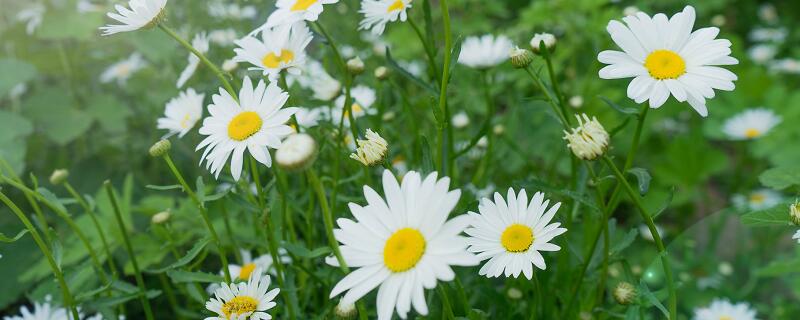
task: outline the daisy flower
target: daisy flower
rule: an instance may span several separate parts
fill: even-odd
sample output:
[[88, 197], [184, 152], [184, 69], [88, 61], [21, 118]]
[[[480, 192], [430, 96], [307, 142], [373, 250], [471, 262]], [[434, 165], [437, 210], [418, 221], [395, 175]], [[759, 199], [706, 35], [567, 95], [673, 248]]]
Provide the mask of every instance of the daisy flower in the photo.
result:
[[181, 138], [187, 134], [202, 117], [203, 109], [203, 101], [206, 94], [199, 94], [194, 89], [190, 88], [185, 91], [181, 92], [178, 96], [170, 100], [166, 105], [164, 117], [157, 119], [157, 128], [169, 130], [168, 135], [178, 134]]
[[299, 126], [303, 128], [309, 128], [317, 126], [321, 117], [323, 113], [323, 108], [308, 108], [298, 107], [295, 117]]
[[311, 59], [307, 59], [305, 65], [301, 67], [303, 71], [298, 75], [287, 75], [287, 82], [290, 86], [296, 81], [301, 87], [312, 90], [314, 99], [325, 101], [333, 100], [340, 94], [342, 87], [340, 82], [327, 73], [322, 64], [318, 61]]
[[[176, 84], [178, 88], [181, 88], [195, 72], [201, 60], [194, 54], [190, 53], [188, 57], [188, 64], [186, 68], [182, 71]], [[204, 32], [196, 34], [192, 41], [192, 46], [199, 52], [205, 55], [209, 49], [209, 36]]]
[[233, 44], [238, 38], [237, 34], [235, 30], [231, 28], [221, 29], [211, 31], [208, 35], [210, 41], [218, 45], [223, 46], [228, 46]]
[[683, 11], [674, 15], [670, 18], [661, 13], [651, 17], [641, 11], [622, 19], [627, 25], [615, 20], [608, 23], [607, 30], [614, 41], [623, 51], [607, 50], [599, 53], [598, 60], [608, 65], [599, 71], [600, 78], [607, 79], [633, 78], [627, 89], [627, 95], [637, 103], [649, 102], [651, 108], [659, 108], [672, 95], [680, 102], [687, 102], [704, 118], [708, 113], [705, 100], [715, 97], [714, 89], [730, 91], [735, 88], [733, 81], [737, 80], [737, 76], [731, 72], [718, 66], [738, 64], [738, 60], [730, 56], [731, 50], [731, 42], [725, 39], [715, 39], [719, 32], [717, 27], [702, 28], [692, 32], [695, 20], [695, 9], [687, 5]]
[[509, 59], [509, 53], [514, 47], [510, 39], [504, 36], [495, 37], [492, 35], [486, 35], [479, 37], [469, 37], [464, 40], [458, 60], [458, 62], [469, 67], [480, 69], [490, 68], [498, 65]]
[[217, 178], [230, 157], [231, 172], [234, 179], [238, 181], [241, 175], [244, 153], [246, 149], [259, 162], [270, 167], [272, 162], [268, 148], [277, 149], [281, 144], [282, 139], [293, 132], [292, 128], [285, 124], [296, 111], [296, 108], [283, 108], [288, 98], [288, 94], [280, 89], [274, 81], [268, 85], [261, 79], [254, 89], [250, 78], [245, 77], [239, 96], [239, 102], [225, 90], [220, 88], [219, 94], [212, 96], [213, 103], [207, 107], [211, 116], [205, 118], [198, 133], [208, 136], [197, 146], [196, 151], [205, 148], [200, 162], [206, 161], [206, 166]]
[[235, 3], [224, 3], [220, 1], [213, 2], [208, 5], [208, 11], [209, 15], [216, 18], [241, 20], [248, 19], [254, 19], [257, 15], [257, 11], [256, 7], [251, 5], [241, 6]]
[[146, 63], [139, 52], [135, 52], [126, 59], [118, 62], [110, 66], [101, 74], [100, 79], [101, 83], [108, 83], [115, 80], [120, 86], [126, 85], [125, 84], [132, 74], [146, 66]]
[[[266, 254], [259, 256], [254, 259], [251, 252], [247, 250], [239, 250], [242, 257], [243, 265], [229, 264], [229, 271], [231, 275], [236, 276], [236, 280], [249, 280], [254, 271], [257, 269], [267, 272], [267, 273], [275, 275], [275, 269], [273, 264], [273, 260], [270, 254]], [[288, 252], [284, 248], [279, 248], [278, 253], [279, 260], [283, 264], [291, 263], [291, 257], [288, 256]]]
[[164, 8], [167, 4], [167, 0], [129, 0], [128, 5], [129, 9], [121, 5], [116, 5], [115, 8], [118, 13], [110, 12], [106, 15], [111, 18], [121, 23], [116, 25], [107, 25], [100, 28], [105, 36], [123, 32], [128, 32], [138, 30], [138, 29], [151, 27], [158, 23], [158, 20], [162, 18]]
[[359, 25], [359, 30], [364, 30], [371, 29], [372, 34], [379, 35], [383, 33], [387, 23], [397, 21], [398, 17], [402, 21], [407, 21], [407, 11], [411, 6], [411, 0], [362, 0], [361, 5], [360, 13], [364, 14], [364, 18]]
[[743, 302], [741, 303], [733, 304], [727, 300], [719, 299], [715, 299], [709, 306], [702, 308], [695, 309], [693, 320], [756, 320], [756, 311], [750, 308], [749, 304]]
[[737, 140], [749, 140], [758, 138], [766, 134], [774, 127], [782, 121], [781, 117], [776, 114], [771, 110], [763, 108], [755, 108], [743, 112], [727, 120], [724, 124], [723, 131], [730, 139]]
[[[351, 107], [353, 119], [357, 119], [367, 114], [371, 115], [375, 114], [377, 110], [371, 108], [376, 99], [376, 92], [371, 88], [361, 85], [351, 88], [351, 93], [352, 103]], [[338, 123], [342, 116], [343, 108], [345, 101], [345, 96], [343, 95], [338, 97], [334, 103], [334, 108], [332, 114], [332, 122], [339, 124]], [[346, 110], [344, 110], [344, 125], [349, 127], [349, 116]]]
[[61, 308], [51, 305], [52, 296], [46, 295], [44, 303], [35, 302], [32, 311], [26, 306], [22, 306], [20, 310], [20, 314], [15, 316], [7, 316], [2, 319], [7, 320], [69, 320], [67, 309]]
[[306, 57], [305, 49], [312, 39], [312, 35], [305, 23], [300, 22], [290, 25], [285, 25], [270, 29], [262, 30], [261, 41], [253, 35], [249, 35], [234, 42], [239, 48], [234, 49], [236, 55], [233, 61], [250, 63], [256, 66], [249, 70], [260, 70], [272, 79], [276, 79], [282, 69], [294, 74], [300, 73], [300, 68], [305, 62]]
[[46, 9], [44, 5], [40, 3], [36, 3], [31, 6], [25, 9], [19, 11], [16, 15], [17, 20], [26, 24], [26, 33], [31, 36], [41, 24], [45, 13]]
[[753, 210], [762, 210], [771, 208], [780, 203], [784, 199], [780, 193], [770, 189], [763, 188], [763, 189], [754, 190], [747, 195], [736, 195], [732, 198], [732, 202], [739, 208]]
[[260, 29], [272, 28], [272, 27], [280, 25], [292, 24], [299, 21], [316, 21], [323, 10], [323, 5], [336, 3], [340, 0], [278, 0], [276, 4], [277, 9], [269, 16], [267, 21]]
[[[349, 207], [356, 221], [343, 218], [337, 220], [339, 228], [334, 231], [337, 240], [342, 244], [341, 251], [347, 265], [358, 269], [345, 276], [333, 289], [330, 298], [346, 292], [341, 301], [345, 304], [352, 304], [378, 286], [377, 297], [378, 320], [390, 320], [395, 309], [400, 317], [405, 319], [412, 306], [421, 315], [426, 315], [428, 311], [423, 290], [435, 288], [437, 280], [450, 281], [456, 276], [450, 266], [474, 266], [480, 261], [466, 250], [466, 241], [460, 234], [469, 225], [471, 218], [465, 214], [446, 221], [460, 198], [460, 190], [449, 191], [449, 178], [438, 179], [434, 172], [423, 179], [418, 172], [410, 171], [404, 176], [401, 185], [388, 169], [383, 172], [383, 185], [385, 200], [369, 186], [364, 186], [364, 193], [368, 204], [364, 207], [350, 202]], [[338, 265], [337, 260], [330, 257], [325, 260], [332, 265]]]
[[276, 288], [268, 291], [270, 283], [270, 279], [269, 275], [263, 275], [261, 269], [255, 269], [253, 273], [249, 278], [247, 282], [233, 283], [220, 283], [220, 287], [214, 293], [214, 297], [206, 302], [206, 309], [215, 313], [217, 316], [204, 318], [207, 320], [267, 320], [273, 317], [266, 312], [277, 304], [273, 301], [281, 289]]
[[468, 214], [474, 218], [471, 227], [465, 230], [468, 235], [469, 251], [477, 254], [481, 260], [490, 259], [479, 269], [479, 274], [489, 277], [498, 277], [502, 275], [517, 277], [522, 273], [528, 280], [532, 279], [534, 265], [538, 268], [543, 270], [547, 267], [540, 251], [560, 251], [560, 247], [550, 242], [553, 238], [566, 232], [566, 228], [560, 228], [560, 223], [550, 223], [558, 210], [561, 204], [557, 203], [548, 209], [549, 200], [545, 200], [543, 193], [537, 192], [528, 203], [528, 197], [524, 189], [517, 194], [510, 187], [505, 200], [500, 193], [494, 193], [494, 202], [488, 198], [482, 198], [479, 207], [480, 214], [472, 212]]

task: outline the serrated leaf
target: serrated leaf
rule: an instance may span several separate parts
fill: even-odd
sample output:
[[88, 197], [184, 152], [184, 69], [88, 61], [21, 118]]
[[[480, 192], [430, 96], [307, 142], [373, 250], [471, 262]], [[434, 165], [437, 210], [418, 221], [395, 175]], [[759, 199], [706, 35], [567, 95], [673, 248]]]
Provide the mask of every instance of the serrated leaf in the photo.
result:
[[765, 171], [759, 176], [759, 180], [763, 185], [771, 188], [780, 190], [795, 185], [800, 185], [800, 166], [794, 165], [790, 165], [788, 166], [783, 166], [770, 169]]
[[205, 247], [210, 242], [210, 238], [206, 238], [199, 241], [182, 257], [175, 262], [166, 267], [150, 270], [145, 271], [151, 273], [162, 273], [166, 271], [178, 268], [187, 264], [191, 262]]
[[782, 204], [769, 209], [755, 211], [745, 214], [741, 218], [741, 222], [745, 225], [753, 227], [772, 226], [791, 226], [792, 224], [789, 212], [789, 205], [784, 205]]
[[24, 236], [29, 231], [28, 229], [24, 229], [17, 233], [17, 235], [13, 237], [9, 237], [2, 233], [0, 233], [0, 242], [11, 243], [15, 242]]
[[223, 282], [224, 278], [218, 275], [202, 272], [196, 272], [180, 270], [171, 270], [167, 271], [167, 275], [176, 283], [194, 282], [205, 283], [214, 283]]
[[625, 107], [621, 106], [606, 98], [602, 96], [598, 96], [602, 101], [614, 109], [621, 113], [628, 115], [636, 115], [640, 112], [635, 108]]
[[640, 168], [633, 168], [628, 170], [628, 173], [633, 174], [637, 178], [640, 195], [644, 196], [648, 192], [650, 184], [652, 177], [646, 169]]
[[66, 208], [58, 197], [53, 193], [44, 187], [40, 187], [35, 190], [46, 199], [45, 200], [55, 206], [57, 210], [59, 210], [68, 216], [70, 215]]

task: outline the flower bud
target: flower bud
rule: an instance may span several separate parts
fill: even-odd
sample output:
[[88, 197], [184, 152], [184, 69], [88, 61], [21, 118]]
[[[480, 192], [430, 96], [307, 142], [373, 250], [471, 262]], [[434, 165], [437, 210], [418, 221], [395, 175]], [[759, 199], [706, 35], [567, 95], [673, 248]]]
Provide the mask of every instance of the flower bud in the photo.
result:
[[549, 52], [553, 52], [555, 48], [557, 41], [554, 35], [547, 33], [536, 33], [530, 43], [533, 53], [540, 54], [540, 44], [543, 43]]
[[585, 160], [594, 160], [603, 155], [607, 150], [610, 137], [608, 133], [596, 118], [589, 119], [588, 115], [582, 114], [582, 118], [576, 115], [579, 125], [577, 128], [573, 128], [571, 133], [564, 130], [565, 135], [564, 139], [568, 141], [568, 146], [576, 157]]
[[515, 300], [519, 299], [523, 297], [523, 295], [522, 291], [517, 288], [512, 287], [508, 289], [506, 293], [509, 298]]
[[469, 116], [464, 112], [462, 111], [452, 116], [451, 123], [454, 128], [459, 128], [457, 129], [463, 128], [469, 125], [470, 121]]
[[315, 161], [317, 154], [317, 145], [315, 140], [310, 135], [303, 133], [291, 135], [285, 139], [275, 153], [275, 159], [277, 164], [282, 168], [289, 171], [301, 171], [309, 167]]
[[800, 226], [800, 201], [796, 201], [794, 204], [790, 205], [790, 218], [792, 222], [796, 225]]
[[151, 217], [151, 223], [156, 224], [161, 224], [165, 223], [170, 220], [171, 214], [170, 212], [171, 211], [168, 210], [157, 213]]
[[388, 78], [389, 76], [389, 69], [383, 66], [379, 66], [381, 67], [376, 68], [374, 72], [374, 76], [379, 80], [384, 80]]
[[334, 308], [335, 319], [346, 320], [356, 319], [357, 314], [357, 310], [353, 304], [343, 303], [345, 302], [340, 301], [338, 305]]
[[493, 133], [496, 135], [501, 135], [505, 133], [505, 127], [501, 124], [496, 124], [493, 128]]
[[171, 148], [171, 142], [168, 140], [162, 139], [157, 142], [151, 146], [149, 150], [149, 154], [153, 157], [158, 157], [163, 156], [167, 154]]
[[58, 169], [54, 170], [49, 179], [50, 183], [54, 185], [58, 185], [64, 182], [65, 182], [69, 175], [69, 174], [68, 170], [64, 169]]
[[358, 75], [363, 73], [365, 68], [364, 62], [358, 57], [357, 56], [347, 61], [346, 66], [347, 64], [347, 69], [350, 73], [354, 75]]
[[530, 50], [523, 49], [517, 48], [511, 50], [510, 56], [511, 64], [516, 68], [526, 68], [533, 60], [533, 55]]
[[235, 70], [238, 66], [238, 63], [235, 61], [231, 59], [228, 59], [224, 61], [222, 65], [222, 69], [226, 72], [231, 72]]
[[633, 303], [637, 296], [636, 288], [631, 284], [627, 282], [619, 282], [613, 291], [613, 297], [619, 304], [626, 305]]
[[357, 140], [358, 147], [355, 153], [350, 155], [351, 158], [360, 162], [366, 166], [373, 166], [383, 162], [388, 152], [388, 143], [379, 135], [370, 129], [366, 129], [366, 140]]

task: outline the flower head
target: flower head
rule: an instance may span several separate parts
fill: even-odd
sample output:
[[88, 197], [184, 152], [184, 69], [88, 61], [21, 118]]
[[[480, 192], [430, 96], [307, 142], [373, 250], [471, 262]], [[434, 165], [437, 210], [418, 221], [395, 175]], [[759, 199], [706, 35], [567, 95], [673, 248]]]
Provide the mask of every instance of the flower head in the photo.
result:
[[259, 162], [269, 167], [272, 163], [268, 148], [276, 149], [280, 147], [282, 139], [292, 133], [293, 129], [285, 123], [296, 112], [296, 108], [282, 108], [288, 99], [288, 94], [280, 89], [274, 81], [268, 85], [261, 79], [254, 88], [250, 79], [246, 77], [238, 96], [239, 102], [221, 87], [219, 93], [212, 97], [213, 103], [207, 107], [211, 116], [205, 118], [199, 132], [207, 137], [197, 146], [196, 150], [205, 149], [201, 158], [201, 163], [206, 160], [206, 166], [217, 178], [230, 157], [232, 177], [236, 180], [240, 179], [246, 149]]
[[[188, 64], [186, 68], [182, 71], [176, 84], [178, 88], [181, 88], [195, 72], [200, 62], [200, 60], [194, 53], [190, 53], [188, 57]], [[197, 34], [196, 34], [192, 41], [192, 46], [199, 52], [203, 54], [207, 53], [209, 49], [209, 44], [210, 40], [206, 32], [202, 32]]]
[[695, 309], [693, 320], [756, 320], [756, 311], [750, 308], [749, 304], [743, 302], [735, 304], [733, 304], [727, 300], [715, 299], [709, 306], [702, 308]]
[[340, 0], [278, 0], [276, 4], [277, 9], [269, 16], [267, 22], [261, 27], [258, 29], [270, 28], [281, 25], [286, 25], [305, 20], [308, 21], [316, 21], [321, 13], [323, 12], [323, 5], [336, 3]]
[[631, 304], [635, 300], [637, 296], [637, 292], [635, 287], [631, 283], [627, 282], [619, 282], [613, 291], [613, 296], [616, 301], [620, 304], [625, 305]]
[[384, 31], [386, 24], [398, 20], [403, 21], [407, 21], [407, 11], [411, 6], [412, 0], [362, 0], [361, 5], [360, 13], [364, 14], [364, 18], [359, 25], [360, 30], [371, 29], [371, 32], [376, 35], [381, 35]]
[[524, 68], [528, 66], [532, 62], [534, 57], [530, 50], [516, 48], [511, 50], [510, 57], [512, 65], [516, 68]]
[[510, 39], [504, 36], [485, 35], [480, 37], [469, 37], [464, 40], [458, 60], [458, 62], [471, 68], [484, 69], [496, 66], [509, 59], [509, 52], [513, 49], [513, 45]]
[[800, 201], [795, 200], [797, 201], [795, 203], [790, 205], [790, 218], [795, 225], [800, 225]]
[[610, 137], [608, 133], [596, 118], [589, 119], [586, 114], [582, 114], [582, 117], [576, 115], [579, 124], [577, 128], [573, 128], [571, 133], [565, 131], [564, 139], [568, 141], [568, 146], [576, 157], [585, 160], [594, 160], [603, 155], [607, 150]]
[[366, 129], [366, 140], [357, 140], [358, 147], [355, 153], [350, 155], [351, 158], [360, 162], [366, 166], [372, 166], [381, 163], [385, 158], [388, 152], [388, 143], [379, 135], [370, 129]]
[[540, 52], [540, 47], [543, 42], [548, 51], [552, 52], [556, 45], [557, 41], [556, 37], [552, 34], [548, 33], [536, 33], [533, 37], [530, 42], [531, 48], [533, 52], [539, 54]]
[[151, 217], [151, 223], [156, 224], [162, 224], [168, 221], [169, 221], [170, 217], [171, 217], [171, 213], [169, 210], [165, 210], [157, 213]]
[[3, 320], [68, 320], [72, 318], [68, 316], [68, 311], [65, 309], [51, 304], [52, 299], [50, 295], [46, 295], [44, 303], [34, 302], [33, 310], [29, 310], [27, 306], [22, 306], [20, 310], [20, 315], [4, 317]]
[[208, 320], [267, 320], [273, 317], [266, 312], [277, 304], [273, 300], [281, 290], [277, 288], [269, 290], [270, 280], [269, 275], [262, 275], [263, 270], [257, 267], [246, 282], [234, 283], [220, 283], [220, 287], [215, 290], [213, 298], [206, 302], [206, 309], [215, 313], [218, 316], [205, 318]]
[[118, 62], [110, 66], [101, 74], [100, 79], [101, 83], [108, 83], [112, 81], [116, 81], [118, 85], [122, 86], [126, 84], [127, 80], [137, 71], [145, 67], [146, 66], [146, 62], [138, 52], [134, 52], [126, 59]]
[[349, 320], [356, 319], [357, 314], [357, 310], [354, 304], [350, 303], [345, 303], [341, 300], [337, 305], [334, 310], [335, 319], [344, 320]]
[[170, 100], [166, 105], [164, 117], [157, 119], [157, 125], [158, 129], [164, 129], [169, 130], [169, 135], [174, 134], [178, 134], [181, 138], [188, 133], [202, 117], [203, 109], [203, 101], [206, 94], [199, 94], [194, 89], [190, 88], [180, 93], [177, 97]]
[[745, 195], [735, 195], [732, 199], [733, 204], [740, 209], [749, 210], [762, 210], [771, 208], [778, 204], [783, 200], [783, 196], [778, 192], [771, 189], [762, 188], [760, 189], [754, 190]]
[[164, 8], [167, 4], [167, 0], [128, 0], [128, 8], [120, 5], [115, 6], [117, 13], [109, 12], [107, 16], [121, 23], [117, 25], [107, 25], [99, 28], [103, 31], [103, 36], [124, 32], [134, 31], [143, 28], [147, 28], [155, 26], [163, 16]]
[[50, 183], [54, 185], [58, 185], [64, 182], [65, 182], [69, 175], [69, 171], [65, 169], [57, 169], [55, 170], [54, 170], [49, 178]]
[[283, 25], [273, 28], [262, 30], [261, 39], [252, 34], [234, 42], [239, 48], [234, 49], [236, 55], [233, 61], [242, 62], [247, 62], [255, 66], [250, 70], [260, 70], [264, 75], [268, 75], [272, 79], [276, 79], [281, 70], [285, 70], [290, 73], [298, 75], [301, 71], [301, 66], [305, 63], [306, 57], [305, 49], [311, 41], [312, 35], [305, 23], [300, 22], [290, 25]]
[[560, 251], [560, 247], [549, 242], [556, 237], [566, 232], [566, 228], [560, 228], [560, 223], [550, 223], [560, 207], [560, 202], [548, 208], [549, 200], [545, 200], [543, 193], [537, 192], [529, 202], [525, 189], [516, 194], [510, 187], [505, 200], [500, 193], [494, 193], [494, 201], [488, 198], [482, 198], [479, 207], [479, 213], [470, 212], [473, 221], [466, 232], [470, 237], [467, 241], [470, 246], [468, 250], [477, 254], [478, 258], [482, 260], [489, 260], [479, 269], [479, 274], [489, 277], [498, 277], [502, 275], [515, 278], [522, 274], [528, 279], [532, 279], [534, 266], [543, 270], [547, 268], [541, 251]]
[[347, 71], [354, 75], [358, 75], [363, 73], [365, 68], [365, 65], [363, 61], [357, 56], [356, 57], [349, 59], [346, 63]]
[[[352, 304], [378, 286], [377, 311], [379, 320], [390, 320], [395, 309], [401, 318], [405, 319], [412, 307], [421, 315], [429, 313], [423, 290], [435, 288], [437, 280], [450, 281], [456, 276], [450, 266], [474, 266], [480, 261], [466, 250], [466, 240], [459, 234], [469, 225], [471, 218], [466, 215], [460, 215], [448, 221], [448, 217], [460, 198], [460, 190], [449, 191], [449, 178], [437, 179], [437, 174], [433, 173], [424, 178], [412, 170], [404, 176], [401, 185], [389, 170], [385, 170], [382, 177], [385, 200], [369, 186], [364, 186], [364, 193], [368, 204], [364, 207], [350, 202], [349, 206], [355, 220], [342, 218], [337, 221], [339, 228], [334, 231], [337, 240], [342, 243], [341, 250], [344, 259], [348, 266], [357, 268], [336, 284], [331, 293], [330, 298], [345, 292], [341, 303]], [[337, 266], [337, 259], [329, 258], [325, 262]]]
[[782, 121], [781, 117], [777, 115], [772, 111], [764, 108], [758, 108], [745, 111], [727, 120], [724, 124], [723, 131], [730, 139], [737, 140], [749, 140], [759, 138], [767, 133]]
[[165, 139], [161, 139], [155, 143], [150, 147], [148, 151], [151, 156], [154, 157], [159, 157], [163, 156], [167, 154], [171, 148], [171, 143], [170, 141]]
[[615, 20], [609, 22], [607, 29], [614, 41], [623, 51], [606, 50], [599, 53], [598, 60], [608, 65], [600, 70], [599, 76], [604, 79], [634, 78], [628, 86], [627, 95], [637, 103], [649, 102], [651, 108], [659, 108], [672, 95], [680, 102], [687, 102], [704, 118], [708, 113], [705, 100], [715, 97], [714, 89], [729, 91], [734, 89], [733, 81], [737, 80], [737, 76], [731, 72], [718, 66], [738, 64], [738, 60], [730, 56], [731, 52], [731, 42], [724, 39], [715, 39], [719, 32], [719, 28], [713, 27], [704, 28], [691, 32], [696, 18], [694, 7], [686, 6], [683, 11], [674, 15], [670, 18], [663, 14], [657, 14], [652, 17], [640, 12], [622, 19], [627, 25]]
[[294, 134], [286, 138], [280, 148], [276, 151], [275, 156], [277, 164], [282, 168], [289, 170], [301, 170], [310, 166], [316, 158], [317, 154], [317, 145], [315, 140], [310, 135], [303, 133]]

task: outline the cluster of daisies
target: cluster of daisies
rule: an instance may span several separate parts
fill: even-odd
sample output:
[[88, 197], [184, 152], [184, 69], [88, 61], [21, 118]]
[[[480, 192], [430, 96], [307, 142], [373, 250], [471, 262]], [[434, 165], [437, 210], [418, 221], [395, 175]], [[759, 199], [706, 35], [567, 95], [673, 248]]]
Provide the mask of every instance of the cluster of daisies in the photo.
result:
[[[9, 316], [4, 316], [2, 320], [72, 320], [72, 316], [67, 309], [54, 304], [50, 295], [46, 295], [43, 302], [34, 302], [32, 310], [26, 306], [22, 306], [19, 315]], [[80, 318], [86, 320], [102, 320], [104, 319], [102, 315], [98, 314], [84, 318], [84, 314], [79, 314]], [[125, 320], [125, 316], [120, 316], [119, 320]]]

